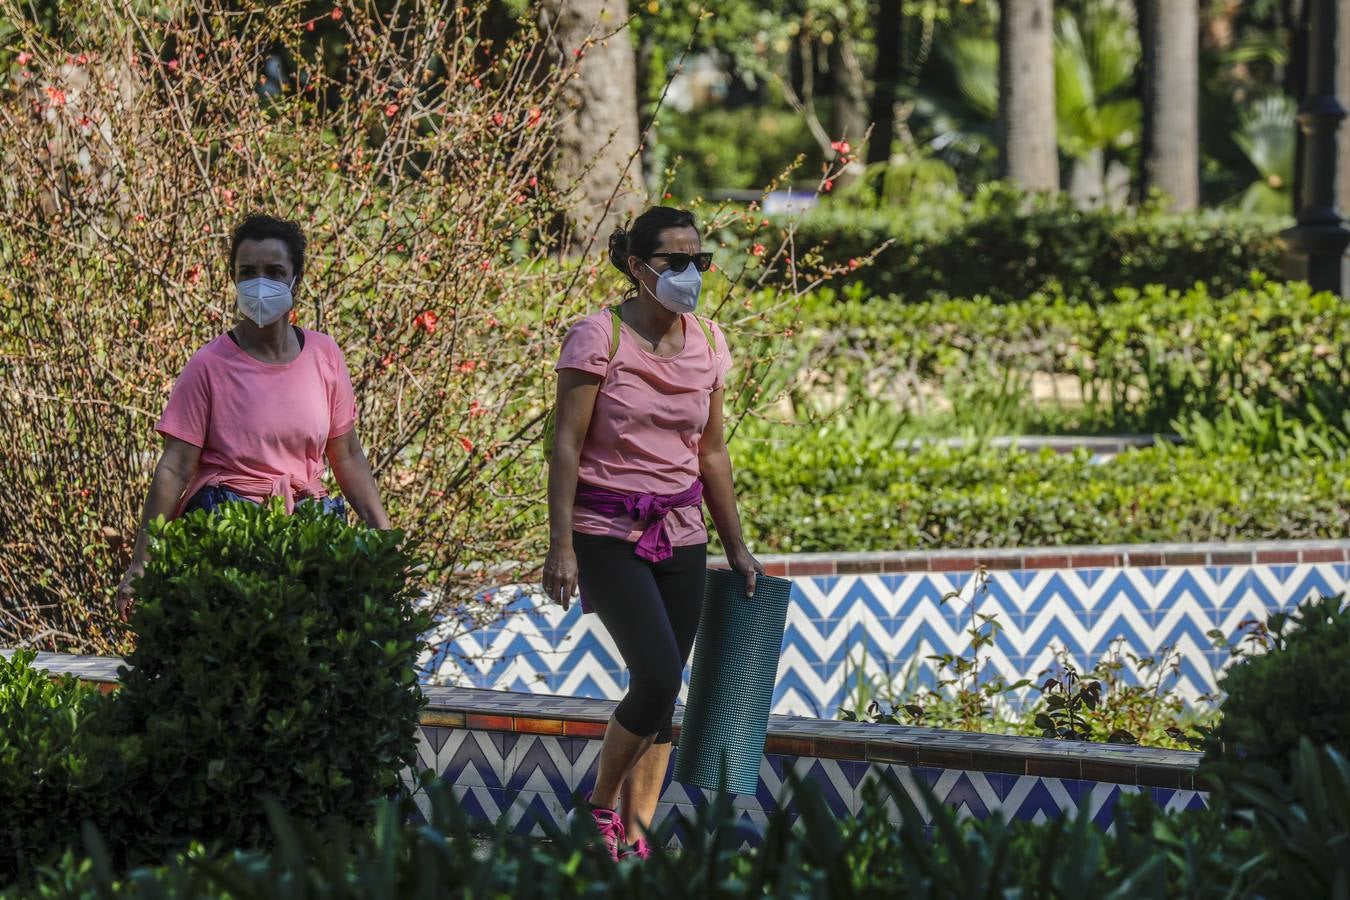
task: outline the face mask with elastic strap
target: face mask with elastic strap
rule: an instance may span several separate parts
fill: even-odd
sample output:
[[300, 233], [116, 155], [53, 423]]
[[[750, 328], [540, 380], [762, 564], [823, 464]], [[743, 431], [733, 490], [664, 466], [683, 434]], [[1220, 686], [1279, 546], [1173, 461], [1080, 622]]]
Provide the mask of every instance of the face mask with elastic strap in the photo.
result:
[[[549, 409], [545, 417], [543, 433], [543, 453], [546, 461], [551, 459], [556, 430], [556, 405]], [[610, 307], [612, 327], [611, 339], [607, 362], [612, 363], [618, 349], [620, 340], [622, 321], [618, 308]], [[711, 354], [715, 360], [716, 352], [713, 334], [708, 321], [699, 316], [693, 315], [705, 337]]]

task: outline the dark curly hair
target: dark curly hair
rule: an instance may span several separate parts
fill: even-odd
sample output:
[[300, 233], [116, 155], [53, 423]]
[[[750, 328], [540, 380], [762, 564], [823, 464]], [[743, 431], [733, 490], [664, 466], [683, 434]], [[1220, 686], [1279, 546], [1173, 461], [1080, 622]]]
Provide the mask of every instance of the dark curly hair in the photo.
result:
[[247, 240], [256, 241], [275, 239], [280, 240], [286, 245], [297, 281], [303, 273], [307, 240], [299, 224], [264, 214], [251, 214], [235, 228], [232, 237], [230, 253], [230, 271], [234, 271], [238, 248], [242, 242]]
[[632, 282], [634, 289], [638, 288], [638, 279], [628, 268], [627, 261], [629, 256], [636, 256], [641, 259], [646, 259], [656, 252], [659, 245], [661, 233], [667, 229], [688, 227], [698, 230], [693, 212], [658, 205], [647, 210], [636, 219], [627, 231], [618, 227], [610, 236], [608, 245], [611, 263]]

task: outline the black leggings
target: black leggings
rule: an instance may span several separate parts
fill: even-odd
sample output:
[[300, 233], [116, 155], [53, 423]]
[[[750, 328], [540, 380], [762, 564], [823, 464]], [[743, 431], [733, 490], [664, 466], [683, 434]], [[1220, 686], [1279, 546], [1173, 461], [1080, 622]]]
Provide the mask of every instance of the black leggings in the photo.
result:
[[655, 743], [670, 743], [672, 716], [682, 677], [698, 628], [706, 575], [706, 544], [674, 548], [674, 556], [659, 563], [650, 563], [636, 556], [634, 544], [620, 539], [573, 533], [581, 591], [610, 634], [630, 673], [629, 690], [614, 712], [618, 723], [630, 732], [645, 737], [655, 735]]

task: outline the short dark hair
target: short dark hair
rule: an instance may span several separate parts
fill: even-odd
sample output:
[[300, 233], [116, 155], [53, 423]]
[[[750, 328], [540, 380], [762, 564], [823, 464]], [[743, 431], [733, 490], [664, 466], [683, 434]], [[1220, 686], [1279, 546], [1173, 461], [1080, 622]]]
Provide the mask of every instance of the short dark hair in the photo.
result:
[[280, 240], [286, 245], [295, 276], [298, 280], [303, 273], [305, 252], [307, 241], [302, 229], [298, 223], [263, 214], [250, 214], [233, 231], [230, 253], [230, 270], [233, 274], [238, 248], [243, 241], [261, 241], [271, 239]]
[[629, 256], [636, 256], [642, 259], [649, 259], [659, 245], [661, 233], [667, 229], [688, 227], [697, 230], [696, 220], [692, 212], [656, 205], [639, 216], [626, 231], [621, 227], [614, 230], [609, 239], [609, 250], [611, 263], [637, 287], [638, 281], [628, 268], [627, 261]]

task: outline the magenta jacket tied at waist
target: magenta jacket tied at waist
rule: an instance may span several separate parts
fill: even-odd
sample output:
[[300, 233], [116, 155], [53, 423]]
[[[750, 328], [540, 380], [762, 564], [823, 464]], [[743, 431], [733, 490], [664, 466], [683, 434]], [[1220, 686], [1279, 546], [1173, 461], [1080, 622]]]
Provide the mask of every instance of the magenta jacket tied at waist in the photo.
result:
[[[664, 561], [673, 555], [673, 549], [663, 521], [672, 510], [702, 505], [703, 483], [697, 479], [685, 491], [671, 495], [663, 495], [621, 492], [581, 483], [577, 486], [575, 502], [599, 514], [616, 519], [625, 516], [634, 520], [644, 528], [635, 550], [635, 556], [653, 563]], [[583, 593], [581, 598], [583, 614], [592, 612]]]

